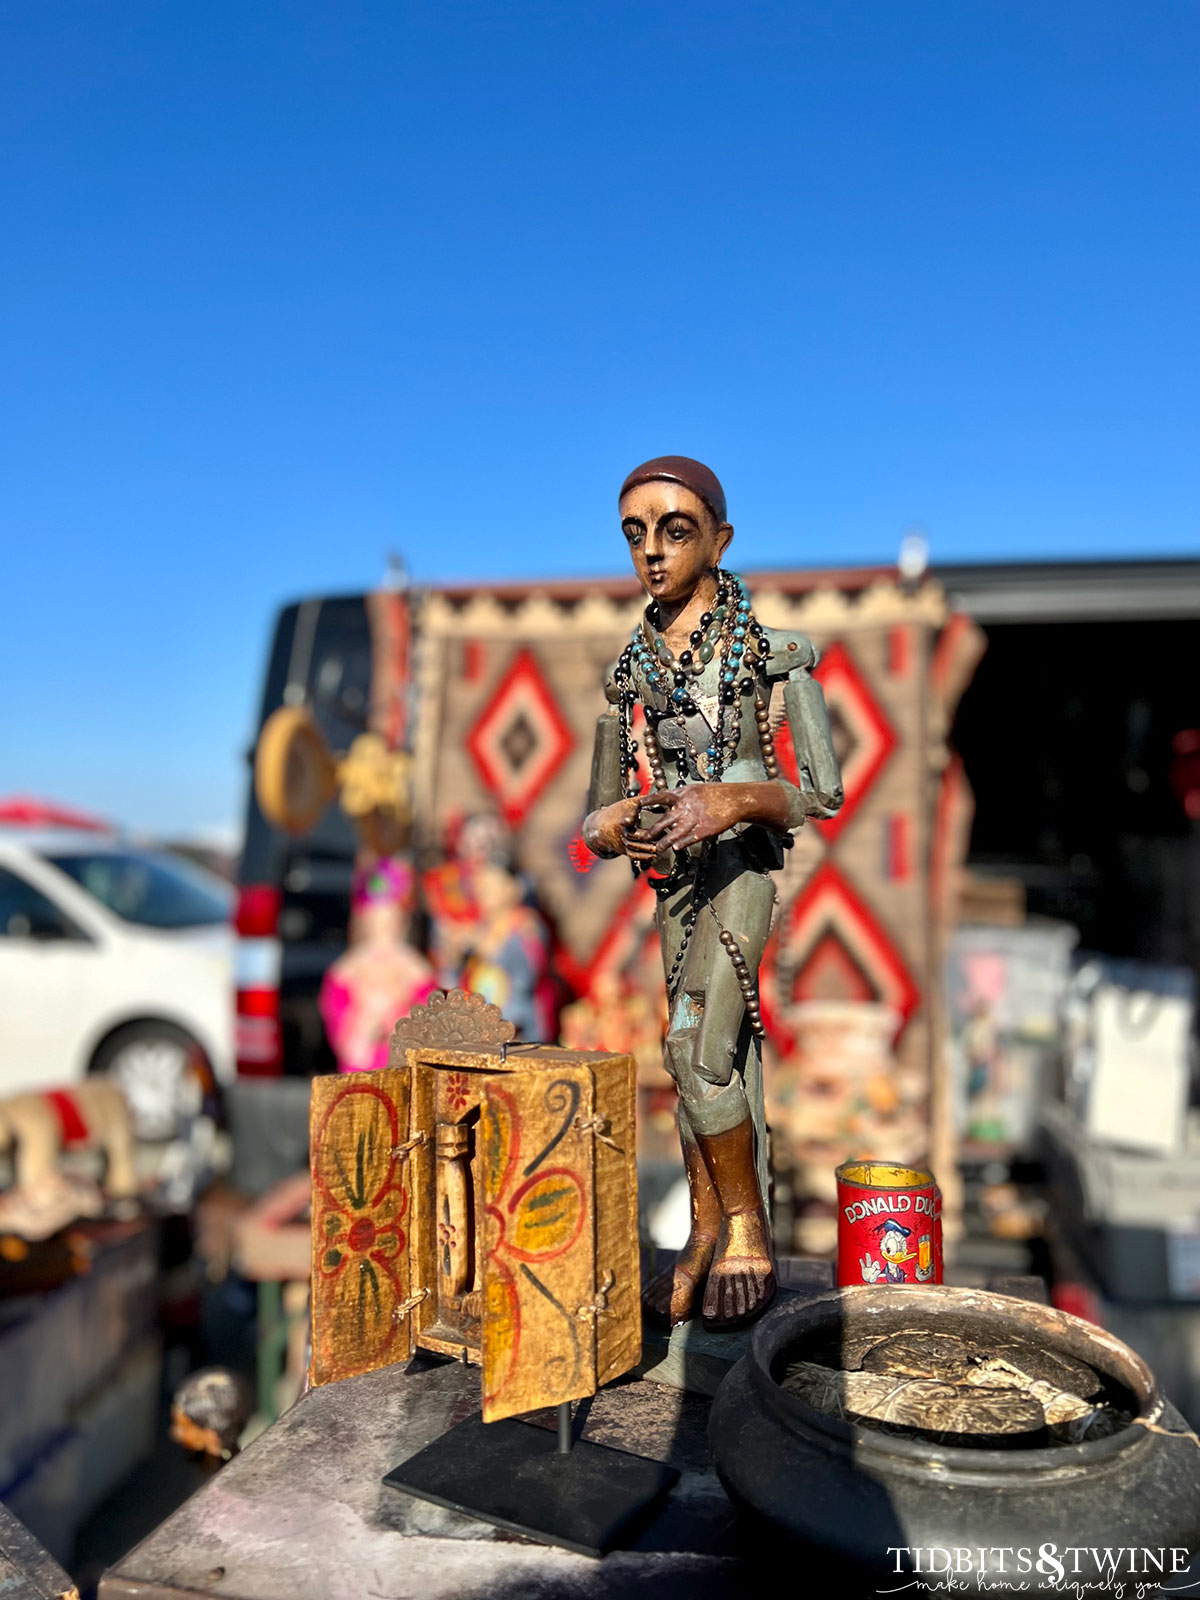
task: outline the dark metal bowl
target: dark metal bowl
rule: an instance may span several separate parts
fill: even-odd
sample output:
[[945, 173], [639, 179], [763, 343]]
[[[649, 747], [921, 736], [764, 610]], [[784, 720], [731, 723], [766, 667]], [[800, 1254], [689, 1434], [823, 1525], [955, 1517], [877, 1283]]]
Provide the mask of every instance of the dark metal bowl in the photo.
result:
[[[1112, 1548], [1144, 1548], [1194, 1548], [1200, 1541], [1200, 1447], [1160, 1393], [1153, 1374], [1139, 1355], [1101, 1328], [1034, 1302], [949, 1286], [909, 1287], [866, 1286], [835, 1290], [781, 1306], [764, 1318], [752, 1335], [749, 1352], [724, 1381], [711, 1409], [709, 1439], [719, 1474], [732, 1498], [771, 1534], [897, 1582], [894, 1550], [1007, 1548], [1039, 1550], [1042, 1545]], [[789, 1362], [812, 1358], [862, 1334], [917, 1330], [1013, 1337], [1088, 1364], [1135, 1421], [1113, 1435], [1083, 1443], [998, 1449], [972, 1448], [899, 1435], [821, 1413], [779, 1384]], [[973, 1592], [981, 1564], [975, 1558], [970, 1569], [954, 1575]]]

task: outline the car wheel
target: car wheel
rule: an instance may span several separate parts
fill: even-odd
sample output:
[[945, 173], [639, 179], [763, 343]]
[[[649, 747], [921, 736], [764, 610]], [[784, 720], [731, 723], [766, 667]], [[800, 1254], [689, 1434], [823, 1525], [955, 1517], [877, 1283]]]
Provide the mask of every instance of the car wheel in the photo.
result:
[[129, 1024], [116, 1032], [99, 1047], [90, 1070], [105, 1075], [121, 1089], [129, 1105], [137, 1139], [150, 1143], [174, 1139], [204, 1107], [207, 1083], [212, 1078], [202, 1050], [190, 1035], [169, 1023], [148, 1021]]

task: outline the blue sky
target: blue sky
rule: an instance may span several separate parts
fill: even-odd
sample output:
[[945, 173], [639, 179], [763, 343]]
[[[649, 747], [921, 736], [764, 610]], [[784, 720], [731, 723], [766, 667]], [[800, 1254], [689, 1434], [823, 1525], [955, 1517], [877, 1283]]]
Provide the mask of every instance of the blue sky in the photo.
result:
[[713, 3], [345, 0], [10, 0], [0, 12], [0, 329], [5, 355], [0, 456], [4, 647], [0, 655], [0, 789], [47, 793], [138, 825], [172, 830], [237, 818], [271, 614], [286, 597], [372, 585], [396, 548], [419, 579], [611, 572], [624, 564], [613, 499], [623, 472], [648, 455], [681, 451], [710, 461], [727, 485], [741, 568], [887, 561], [912, 523], [927, 529], [935, 560], [1198, 553], [1199, 9], [1193, 0], [854, 0]]

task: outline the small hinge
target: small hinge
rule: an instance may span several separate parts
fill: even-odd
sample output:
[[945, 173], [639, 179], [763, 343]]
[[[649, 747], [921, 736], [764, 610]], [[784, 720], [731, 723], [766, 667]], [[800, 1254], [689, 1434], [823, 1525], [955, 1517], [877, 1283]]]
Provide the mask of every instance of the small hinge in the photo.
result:
[[430, 1291], [426, 1288], [422, 1288], [415, 1291], [406, 1299], [395, 1307], [392, 1315], [393, 1321], [398, 1322], [404, 1319], [412, 1310], [429, 1296]]
[[581, 1319], [597, 1319], [601, 1317], [610, 1317], [616, 1314], [608, 1307], [607, 1298], [615, 1283], [615, 1279], [612, 1271], [607, 1271], [592, 1303], [580, 1306], [576, 1310], [576, 1316]]
[[424, 1132], [419, 1132], [409, 1139], [391, 1148], [391, 1154], [393, 1158], [406, 1159], [412, 1150], [428, 1143], [428, 1135]]
[[621, 1148], [611, 1137], [611, 1124], [607, 1116], [595, 1115], [589, 1118], [576, 1118], [572, 1124], [573, 1130], [579, 1133], [592, 1133], [595, 1138], [620, 1154], [624, 1153]]

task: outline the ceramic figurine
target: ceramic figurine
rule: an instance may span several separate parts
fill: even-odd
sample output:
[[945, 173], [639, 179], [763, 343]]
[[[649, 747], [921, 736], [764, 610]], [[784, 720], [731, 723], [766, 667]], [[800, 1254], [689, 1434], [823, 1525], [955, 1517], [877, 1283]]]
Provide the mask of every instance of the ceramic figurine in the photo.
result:
[[329, 1041], [342, 1071], [380, 1069], [386, 1065], [392, 1025], [435, 991], [436, 983], [431, 965], [406, 939], [414, 876], [403, 861], [393, 858], [380, 860], [373, 868], [356, 873], [352, 893], [351, 945], [330, 967], [320, 988], [319, 1005]]
[[548, 930], [539, 912], [529, 902], [528, 886], [515, 869], [511, 833], [499, 817], [487, 812], [466, 817], [450, 847], [449, 859], [427, 873], [423, 884], [432, 918], [431, 951], [441, 986], [479, 995], [513, 1023], [519, 1040], [539, 1040], [553, 1037], [552, 989], [549, 978]]
[[[775, 1294], [774, 1258], [765, 1201], [767, 1181], [757, 976], [776, 896], [770, 873], [782, 865], [791, 834], [808, 816], [827, 817], [842, 804], [843, 792], [822, 692], [811, 675], [817, 655], [806, 636], [760, 626], [744, 583], [719, 565], [733, 536], [722, 487], [710, 469], [687, 457], [664, 457], [647, 462], [627, 477], [618, 497], [621, 526], [649, 605], [605, 685], [611, 710], [599, 719], [584, 840], [601, 857], [628, 856], [635, 872], [652, 871], [670, 1011], [665, 1060], [678, 1088], [678, 1125], [691, 1196], [691, 1233], [673, 1268], [647, 1285], [642, 1299], [650, 1318], [675, 1325], [699, 1313], [711, 1328], [735, 1327], [761, 1314]], [[772, 741], [780, 717], [788, 723], [801, 786], [782, 778]], [[652, 791], [642, 796], [632, 716], [639, 701], [645, 711], [645, 756]]]

